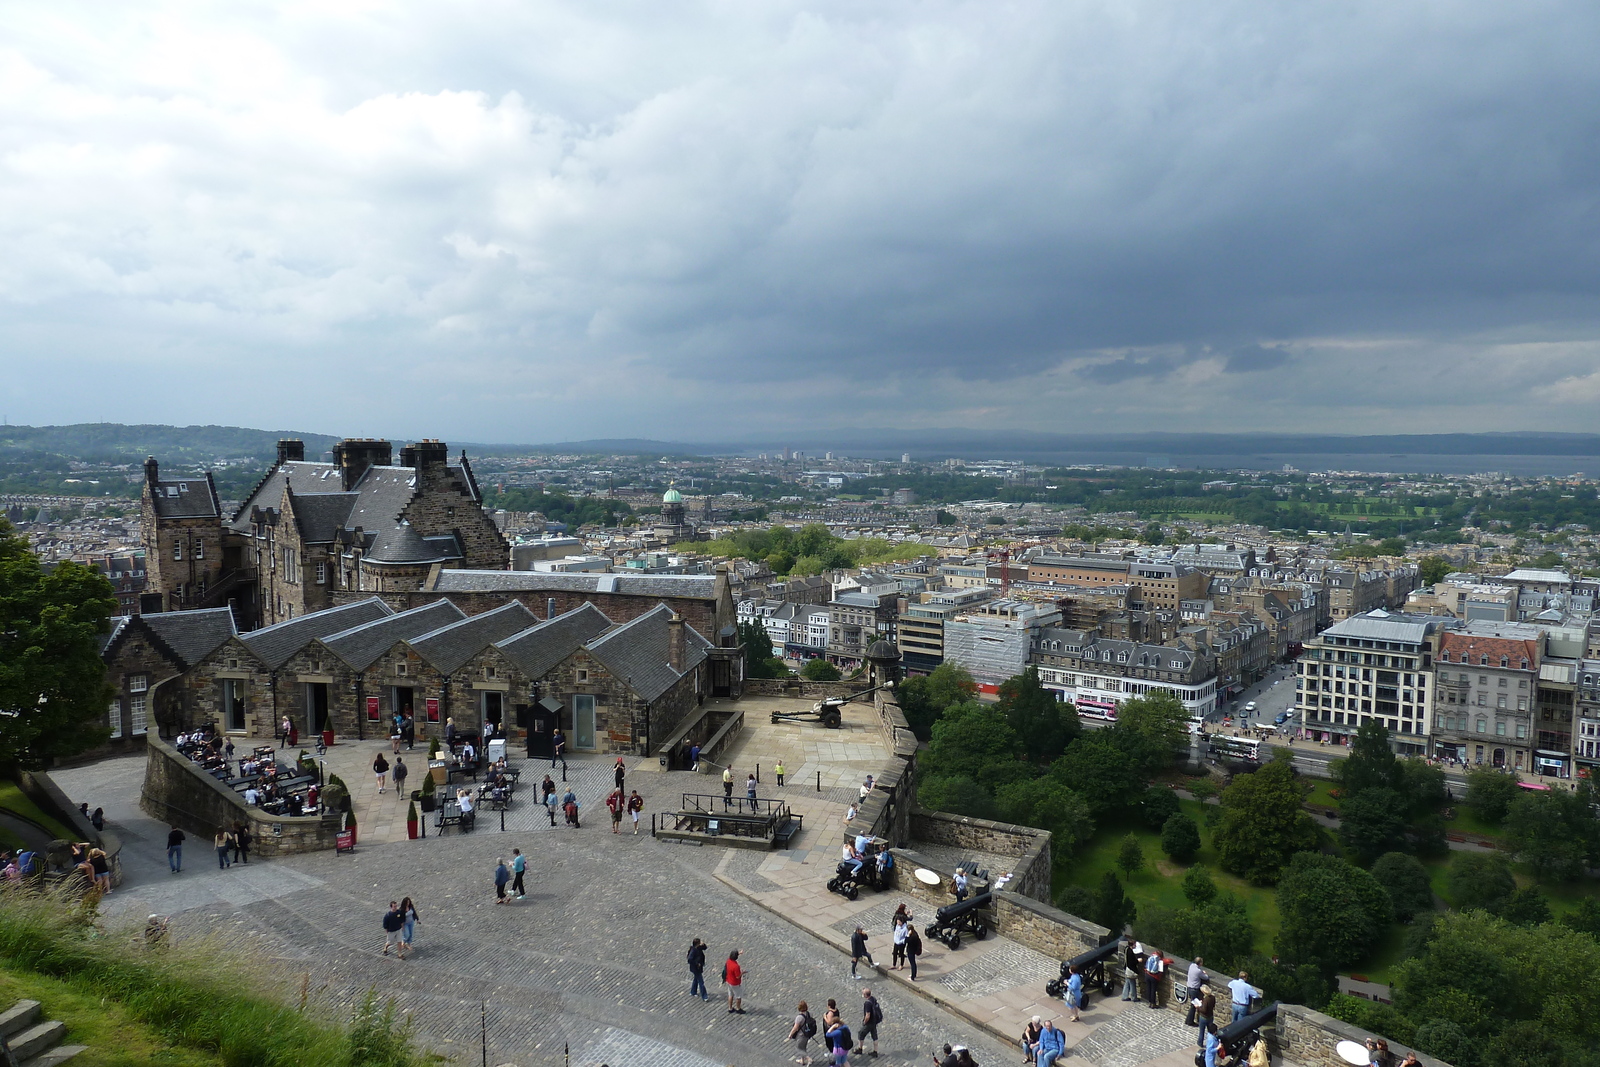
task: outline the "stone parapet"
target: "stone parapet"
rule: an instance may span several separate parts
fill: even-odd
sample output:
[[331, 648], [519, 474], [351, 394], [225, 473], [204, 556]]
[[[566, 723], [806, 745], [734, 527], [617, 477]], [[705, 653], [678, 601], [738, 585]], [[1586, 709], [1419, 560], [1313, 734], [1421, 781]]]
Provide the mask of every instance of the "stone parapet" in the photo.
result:
[[[1280, 1004], [1273, 1035], [1276, 1047], [1272, 1050], [1282, 1056], [1283, 1061], [1305, 1067], [1349, 1067], [1337, 1054], [1336, 1045], [1345, 1039], [1363, 1045], [1368, 1038], [1382, 1037], [1307, 1007], [1293, 1004]], [[1417, 1051], [1417, 1058], [1422, 1067], [1451, 1067], [1447, 1063]], [[1410, 1050], [1386, 1038], [1398, 1064]]]
[[1009, 886], [995, 894], [996, 930], [1003, 936], [1047, 956], [1065, 961], [1099, 946], [1111, 935], [1109, 929], [1071, 915], [1014, 890]]
[[1014, 858], [1012, 868], [1013, 880], [1007, 889], [1047, 903], [1050, 899], [1051, 873], [1050, 833], [1041, 829], [916, 808], [911, 814], [910, 829], [912, 838], [952, 847]]

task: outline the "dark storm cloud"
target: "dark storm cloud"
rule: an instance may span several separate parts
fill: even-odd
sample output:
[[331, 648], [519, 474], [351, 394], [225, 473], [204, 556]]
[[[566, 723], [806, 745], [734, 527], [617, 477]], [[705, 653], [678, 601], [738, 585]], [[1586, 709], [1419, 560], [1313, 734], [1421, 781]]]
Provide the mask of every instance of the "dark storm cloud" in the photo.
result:
[[[68, 4], [17, 11], [0, 64], [0, 340], [26, 367], [0, 398], [54, 420], [89, 417], [71, 384], [119, 370], [152, 419], [251, 397], [267, 423], [303, 412], [329, 425], [347, 417], [346, 395], [297, 384], [333, 365], [362, 369], [364, 400], [422, 428], [515, 440], [538, 409], [547, 436], [672, 432], [676, 411], [715, 411], [727, 421], [884, 419], [1049, 426], [1078, 385], [1162, 385], [1132, 409], [1196, 426], [1229, 426], [1228, 404], [1248, 388], [1260, 418], [1306, 429], [1383, 428], [1399, 409], [1415, 429], [1530, 398], [1578, 424], [1600, 377], [1595, 175], [1600, 169], [1600, 7], [1574, 0], [1505, 4], [1025, 3], [891, 2], [880, 4], [416, 6], [373, 17], [336, 8], [244, 9], [157, 5], [159, 18]], [[1378, 401], [1329, 387], [1355, 376], [1386, 381]], [[182, 397], [158, 384], [177, 369], [186, 376]], [[763, 410], [774, 387], [787, 397], [780, 416]]]

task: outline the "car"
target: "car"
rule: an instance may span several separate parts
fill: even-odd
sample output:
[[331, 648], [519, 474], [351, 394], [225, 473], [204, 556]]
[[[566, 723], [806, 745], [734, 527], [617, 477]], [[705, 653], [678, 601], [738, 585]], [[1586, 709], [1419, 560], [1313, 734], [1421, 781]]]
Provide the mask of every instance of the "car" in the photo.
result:
[[1257, 705], [1255, 701], [1250, 701], [1245, 704], [1244, 710], [1247, 712], [1253, 712], [1257, 709]]
[[1277, 725], [1281, 725], [1288, 721], [1291, 716], [1291, 712], [1285, 711], [1277, 714], [1274, 719], [1274, 723]]

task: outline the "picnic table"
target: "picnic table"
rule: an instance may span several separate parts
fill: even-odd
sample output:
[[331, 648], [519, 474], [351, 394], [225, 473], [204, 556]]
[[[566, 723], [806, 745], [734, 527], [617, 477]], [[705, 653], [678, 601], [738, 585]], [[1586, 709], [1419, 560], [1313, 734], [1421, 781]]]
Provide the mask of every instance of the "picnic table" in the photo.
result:
[[446, 827], [453, 825], [463, 832], [467, 832], [471, 830], [475, 821], [475, 811], [470, 813], [463, 813], [458, 801], [450, 800], [439, 806], [436, 827], [440, 830]]

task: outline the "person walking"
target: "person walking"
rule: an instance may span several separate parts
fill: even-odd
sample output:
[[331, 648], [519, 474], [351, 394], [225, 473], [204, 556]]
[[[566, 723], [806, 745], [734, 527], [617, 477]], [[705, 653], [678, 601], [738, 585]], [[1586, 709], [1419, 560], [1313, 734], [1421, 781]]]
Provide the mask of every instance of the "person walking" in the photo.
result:
[[1069, 977], [1066, 985], [1064, 998], [1071, 1015], [1071, 1021], [1079, 1023], [1083, 999], [1083, 976], [1075, 965], [1069, 967]]
[[526, 868], [526, 860], [519, 848], [512, 848], [513, 855], [511, 867], [513, 875], [512, 891], [517, 899], [524, 899], [525, 895], [524, 877]]
[[1222, 1047], [1215, 1023], [1209, 1023], [1202, 1032], [1203, 1041], [1202, 1045], [1205, 1067], [1218, 1067], [1219, 1060], [1222, 1056]]
[[617, 788], [607, 795], [605, 804], [611, 814], [612, 830], [615, 835], [620, 832], [620, 823], [626, 807], [627, 801], [621, 789]]
[[564, 773], [567, 765], [564, 753], [565, 747], [565, 737], [559, 727], [552, 732], [552, 747], [551, 768], [554, 768], [558, 759], [561, 761]]
[[1150, 953], [1145, 962], [1145, 981], [1146, 991], [1150, 1008], [1155, 1009], [1159, 1008], [1159, 993], [1161, 981], [1166, 969], [1166, 962], [1159, 949]]
[[691, 996], [699, 995], [703, 1002], [709, 1000], [704, 980], [704, 970], [706, 959], [706, 947], [697, 936], [692, 942], [687, 954], [687, 964], [691, 972], [691, 988], [689, 992]]
[[237, 822], [234, 829], [233, 840], [233, 861], [248, 864], [248, 852], [253, 839], [246, 822]]
[[1142, 946], [1130, 937], [1123, 941], [1124, 984], [1120, 1000], [1125, 1001], [1136, 1001], [1138, 997], [1138, 981], [1143, 969]]
[[732, 950], [724, 964], [722, 975], [722, 983], [727, 986], [728, 1008], [729, 1013], [745, 1014], [742, 1004], [742, 968], [739, 962], [739, 950]]
[[280, 750], [288, 745], [291, 728], [291, 722], [288, 716], [285, 716], [279, 724]]
[[807, 1052], [807, 1047], [810, 1040], [817, 1033], [817, 1023], [810, 1014], [807, 1002], [802, 1000], [797, 1005], [797, 1012], [788, 1038], [795, 1041], [797, 1051], [801, 1054], [796, 1056], [794, 1062], [803, 1066], [812, 1064], [812, 1059]]
[[549, 817], [549, 823], [552, 828], [556, 826], [556, 813], [558, 806], [558, 799], [554, 790], [544, 793], [544, 801]]
[[400, 912], [398, 901], [391, 901], [382, 921], [382, 926], [385, 936], [385, 942], [381, 955], [388, 956], [391, 947], [396, 947], [399, 958], [404, 960], [406, 948], [402, 935], [404, 920]]
[[562, 807], [565, 813], [567, 825], [580, 829], [579, 816], [579, 809], [574, 792], [569, 788], [562, 798]]
[[1206, 988], [1199, 1002], [1196, 1015], [1196, 1024], [1199, 1029], [1197, 1047], [1203, 1050], [1207, 1032], [1212, 1029], [1215, 1018], [1216, 998], [1212, 989]]
[[[883, 1014], [879, 1003], [873, 995], [870, 988], [862, 988], [863, 1000], [862, 1019], [856, 1051], [857, 1055], [864, 1054], [871, 1058], [877, 1058], [879, 1054], [878, 1047], [878, 1026], [883, 1020]], [[872, 1040], [872, 1048], [870, 1052], [866, 1052], [866, 1041]]]
[[689, 753], [690, 770], [694, 772], [698, 772], [698, 766], [700, 758], [701, 746], [696, 742], [690, 746]]
[[860, 960], [864, 959], [868, 962], [869, 966], [876, 967], [867, 947], [868, 936], [861, 925], [857, 925], [851, 938], [851, 950], [852, 954], [851, 969], [851, 978], [858, 978], [857, 967]]
[[506, 886], [511, 880], [511, 874], [503, 858], [497, 860], [494, 876], [494, 880], [496, 895], [496, 904], [505, 904], [507, 900]]
[[169, 831], [166, 851], [171, 873], [177, 873], [181, 871], [183, 843], [187, 836], [180, 829], [174, 826]]
[[405, 799], [405, 785], [409, 770], [402, 757], [397, 757], [392, 773], [398, 799]]
[[375, 759], [372, 768], [376, 778], [379, 793], [384, 794], [386, 785], [387, 777], [390, 765], [380, 750]]
[[643, 799], [635, 788], [631, 793], [628, 799], [627, 809], [633, 825], [633, 834], [637, 835], [639, 831], [639, 822], [643, 807]]
[[909, 919], [906, 923], [907, 929], [906, 954], [909, 965], [910, 975], [910, 981], [915, 982], [917, 978], [917, 959], [922, 954], [923, 946], [920, 936]]
[[749, 803], [751, 812], [754, 813], [757, 809], [757, 782], [753, 773], [748, 775], [745, 790], [747, 799]]
[[829, 1047], [832, 1052], [832, 1061], [835, 1067], [844, 1067], [852, 1044], [852, 1038], [848, 1028], [840, 1018], [834, 1022], [829, 1028], [826, 1035]]
[[220, 869], [226, 869], [232, 865], [228, 854], [233, 844], [233, 833], [224, 826], [219, 828], [214, 837], [214, 846], [216, 850]]
[[1191, 1026], [1195, 1025], [1202, 988], [1209, 984], [1209, 977], [1203, 968], [1204, 958], [1197, 955], [1188, 968], [1185, 984], [1188, 1004], [1185, 1023]]
[[413, 750], [416, 733], [415, 719], [408, 709], [404, 717], [402, 728], [402, 737], [408, 751]]
[[898, 970], [905, 966], [909, 921], [898, 913], [894, 916], [892, 934], [892, 957], [890, 970]]
[[418, 916], [412, 899], [408, 896], [402, 899], [399, 910], [403, 923], [401, 940], [404, 951], [410, 951], [413, 945], [415, 928], [418, 921]]
[[725, 811], [731, 806], [731, 796], [734, 782], [733, 773], [733, 769], [731, 765], [724, 768], [722, 779], [725, 797]]
[[624, 788], [625, 783], [626, 769], [623, 757], [619, 756], [616, 761], [614, 767], [614, 780], [616, 789], [620, 791]]

